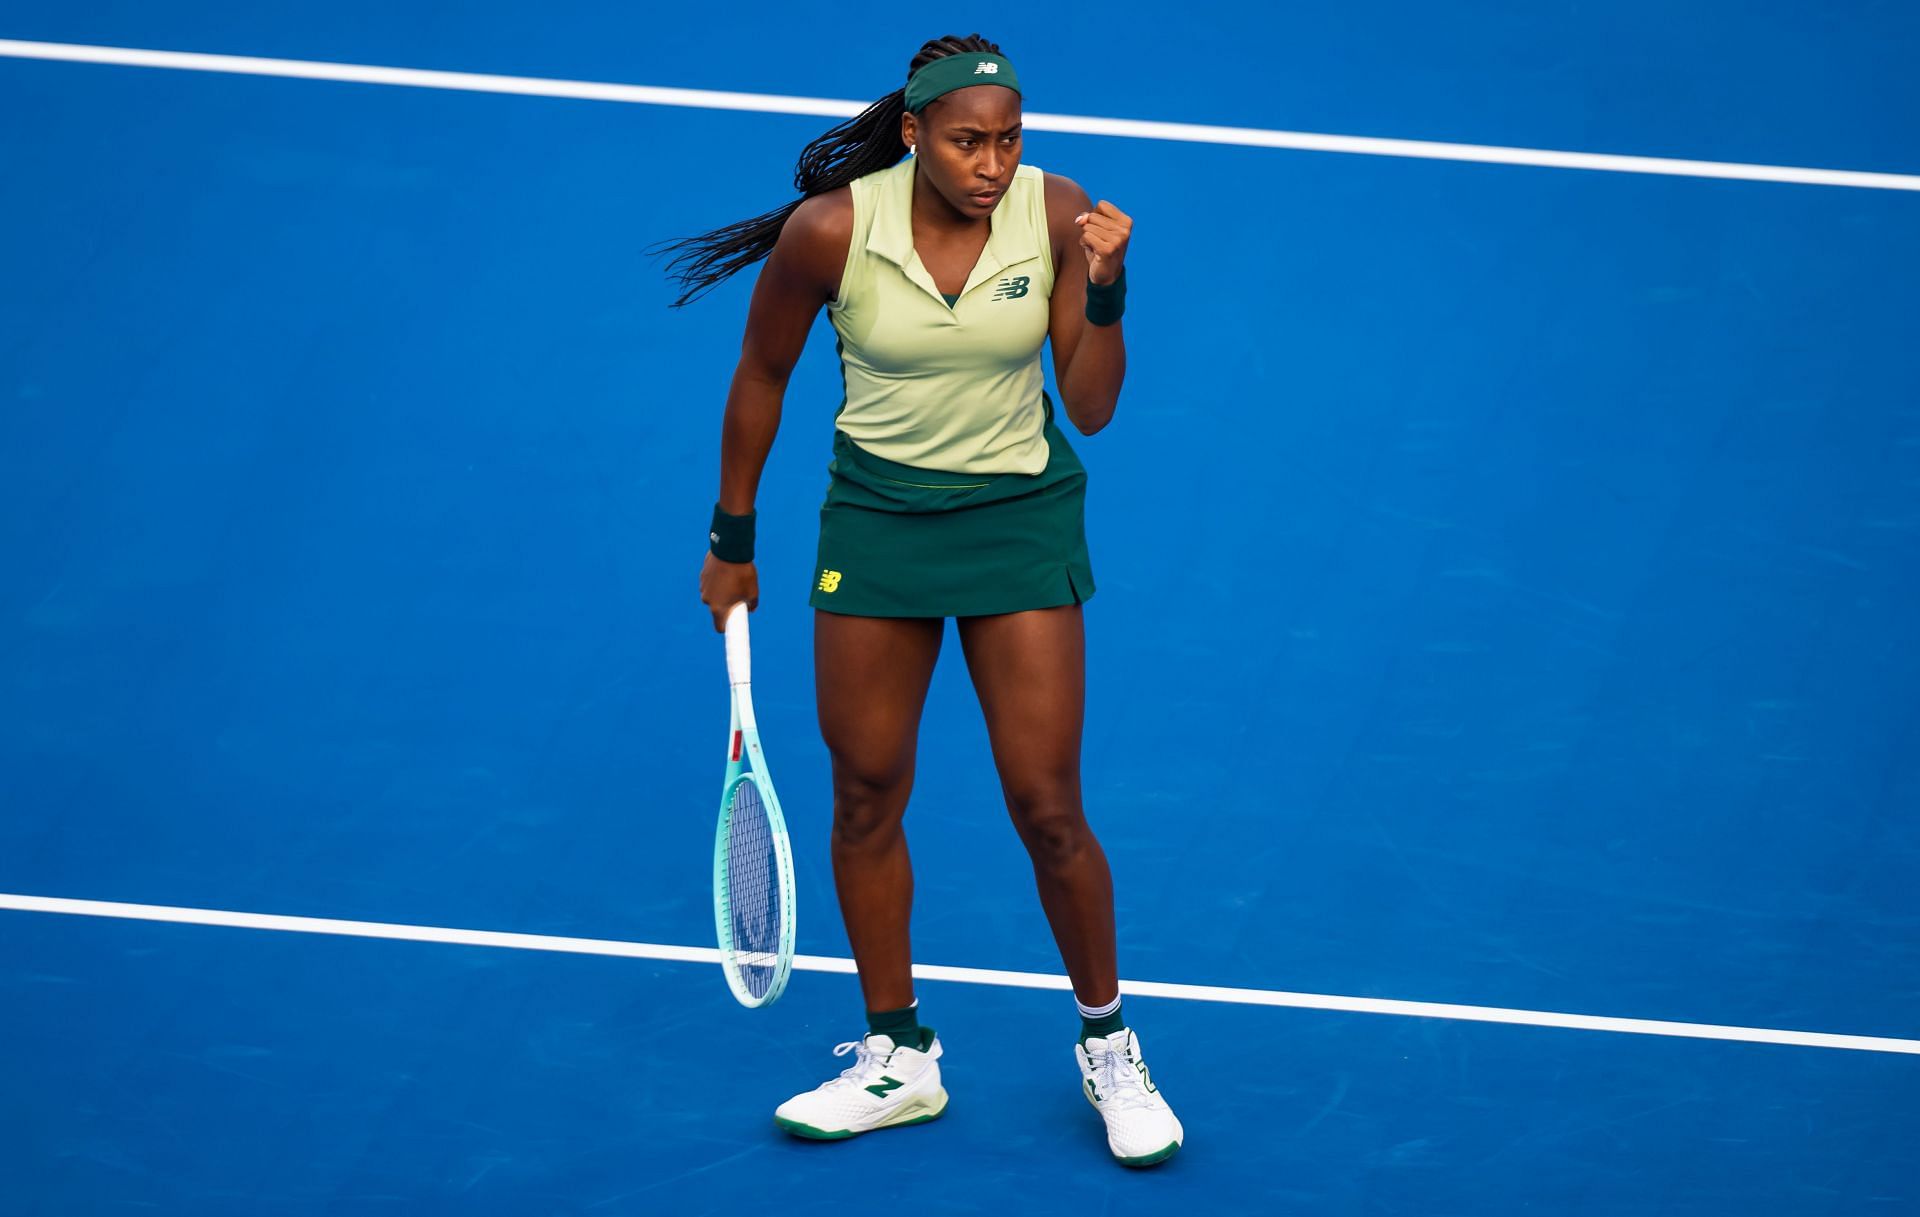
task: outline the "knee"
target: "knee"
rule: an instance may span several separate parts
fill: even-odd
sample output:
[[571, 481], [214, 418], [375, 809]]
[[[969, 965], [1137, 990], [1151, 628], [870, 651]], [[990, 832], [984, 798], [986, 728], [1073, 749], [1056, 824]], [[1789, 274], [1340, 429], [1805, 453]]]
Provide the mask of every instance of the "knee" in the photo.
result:
[[837, 848], [868, 849], [889, 845], [900, 831], [906, 799], [907, 780], [900, 775], [848, 772], [835, 768], [832, 842]]
[[1075, 863], [1093, 844], [1094, 839], [1075, 794], [1064, 789], [1009, 797], [1009, 808], [1020, 836], [1036, 868], [1045, 871], [1064, 869]]

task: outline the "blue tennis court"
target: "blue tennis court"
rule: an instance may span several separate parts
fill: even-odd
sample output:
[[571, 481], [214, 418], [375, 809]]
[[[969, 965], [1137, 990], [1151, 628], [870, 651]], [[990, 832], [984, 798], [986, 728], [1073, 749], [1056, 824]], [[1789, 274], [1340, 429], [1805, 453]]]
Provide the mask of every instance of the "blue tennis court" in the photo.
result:
[[[797, 150], [835, 120], [816, 116], [46, 59], [0, 53], [0, 1165], [6, 1217], [837, 1212], [880, 1205], [943, 1213], [1223, 1211], [1448, 1216], [1919, 1214], [1920, 960], [1920, 178], [1828, 185], [1032, 131], [1024, 155], [1132, 213], [1129, 381], [1112, 427], [1075, 445], [1091, 474], [1087, 807], [1114, 866], [1129, 1010], [1189, 1139], [1157, 1172], [1115, 1168], [1073, 1072], [1073, 1013], [956, 646], [934, 678], [911, 811], [917, 961], [959, 971], [919, 987], [955, 1101], [939, 1123], [837, 1145], [794, 1142], [772, 1126], [773, 1105], [829, 1075], [861, 1015], [827, 860], [828, 762], [815, 725], [807, 590], [840, 378], [824, 322], [798, 368], [762, 492], [754, 699], [797, 847], [802, 968], [777, 1006], [741, 1010], [711, 963], [710, 856], [727, 705], [721, 648], [694, 590], [750, 275], [683, 311], [646, 247], [786, 202]], [[6, 0], [0, 39], [865, 101], [894, 87], [921, 39], [980, 29], [1020, 61], [1031, 112], [1758, 165], [1920, 175], [1920, 10], [1905, 6], [1371, 4], [1311, 10], [743, 8], [715, 12], [581, 2], [255, 6]]]

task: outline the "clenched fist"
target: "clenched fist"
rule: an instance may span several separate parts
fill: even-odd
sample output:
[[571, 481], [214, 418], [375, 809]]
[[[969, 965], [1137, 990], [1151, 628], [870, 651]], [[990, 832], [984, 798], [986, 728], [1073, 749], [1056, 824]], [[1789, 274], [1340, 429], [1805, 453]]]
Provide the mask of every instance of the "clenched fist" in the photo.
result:
[[757, 570], [753, 563], [729, 563], [709, 553], [705, 556], [700, 578], [700, 596], [711, 612], [716, 632], [724, 633], [726, 617], [734, 604], [745, 603], [750, 611], [757, 608], [758, 595]]
[[1081, 243], [1087, 260], [1089, 280], [1096, 285], [1109, 285], [1119, 277], [1132, 225], [1132, 219], [1110, 203], [1102, 200], [1093, 209], [1076, 217], [1075, 222], [1081, 229]]

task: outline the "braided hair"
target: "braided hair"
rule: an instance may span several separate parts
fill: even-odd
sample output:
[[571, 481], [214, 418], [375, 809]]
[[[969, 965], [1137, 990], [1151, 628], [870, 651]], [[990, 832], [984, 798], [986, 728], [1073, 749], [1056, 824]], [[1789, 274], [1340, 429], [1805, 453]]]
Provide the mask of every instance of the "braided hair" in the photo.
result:
[[[835, 190], [860, 177], [897, 164], [908, 151], [900, 138], [900, 121], [905, 112], [905, 87], [880, 98], [857, 116], [826, 132], [801, 151], [793, 180], [802, 197], [751, 219], [740, 221], [698, 236], [678, 238], [655, 245], [653, 253], [674, 253], [666, 267], [669, 276], [677, 279], [685, 289], [672, 306], [678, 308], [694, 301], [736, 273], [769, 256], [787, 219], [804, 199]], [[931, 61], [958, 54], [1000, 52], [1000, 46], [976, 34], [963, 38], [951, 35], [925, 42], [910, 60], [908, 76]]]

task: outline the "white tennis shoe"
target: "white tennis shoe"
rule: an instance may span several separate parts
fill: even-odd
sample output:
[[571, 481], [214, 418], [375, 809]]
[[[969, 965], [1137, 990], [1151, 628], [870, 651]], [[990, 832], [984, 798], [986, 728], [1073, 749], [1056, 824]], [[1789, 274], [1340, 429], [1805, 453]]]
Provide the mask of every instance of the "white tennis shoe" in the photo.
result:
[[861, 1041], [842, 1043], [833, 1050], [836, 1057], [854, 1052], [855, 1063], [822, 1086], [794, 1097], [776, 1108], [775, 1123], [787, 1132], [804, 1138], [825, 1140], [844, 1139], [877, 1129], [923, 1123], [942, 1115], [949, 1099], [942, 1086], [937, 1061], [943, 1051], [936, 1037], [924, 1051], [912, 1046], [896, 1046], [887, 1035], [870, 1034]]
[[1182, 1148], [1183, 1128], [1151, 1079], [1133, 1032], [1124, 1028], [1105, 1038], [1094, 1038], [1074, 1047], [1082, 1076], [1084, 1094], [1105, 1121], [1110, 1151], [1123, 1166], [1146, 1167], [1165, 1161]]

